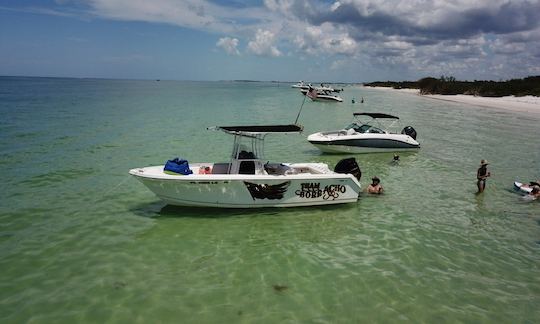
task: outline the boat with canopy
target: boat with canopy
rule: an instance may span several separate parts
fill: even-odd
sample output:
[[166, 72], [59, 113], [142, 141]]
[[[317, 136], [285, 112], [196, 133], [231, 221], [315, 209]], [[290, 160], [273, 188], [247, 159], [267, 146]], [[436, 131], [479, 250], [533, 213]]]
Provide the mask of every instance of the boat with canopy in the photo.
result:
[[406, 126], [399, 132], [401, 128], [399, 121], [399, 117], [383, 113], [374, 113], [362, 112], [353, 114], [355, 121], [343, 129], [330, 131], [317, 132], [308, 136], [308, 141], [323, 152], [328, 153], [365, 153], [388, 152], [412, 151], [420, 149], [420, 144], [416, 141], [417, 133], [415, 129], [411, 126]]
[[210, 127], [209, 130], [218, 130], [233, 136], [233, 144], [231, 156], [227, 162], [205, 162], [193, 163], [180, 159], [170, 161], [165, 165], [152, 166], [132, 169], [128, 172], [135, 177], [158, 197], [170, 205], [228, 208], [293, 207], [335, 204], [356, 202], [361, 191], [360, 180], [361, 172], [354, 158], [344, 159], [338, 162], [333, 171], [324, 163], [269, 163], [264, 157], [264, 139], [269, 134], [299, 133], [304, 129], [300, 124], [285, 125], [223, 126]]

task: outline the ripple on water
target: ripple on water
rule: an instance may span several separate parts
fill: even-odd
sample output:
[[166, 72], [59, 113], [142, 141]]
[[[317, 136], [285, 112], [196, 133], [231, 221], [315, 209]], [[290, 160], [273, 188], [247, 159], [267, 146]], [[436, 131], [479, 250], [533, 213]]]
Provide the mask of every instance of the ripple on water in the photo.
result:
[[61, 184], [68, 181], [75, 180], [95, 175], [96, 169], [92, 168], [73, 168], [69, 169], [57, 170], [48, 172], [33, 176], [31, 178], [21, 181], [20, 184], [31, 188], [48, 187], [56, 185]]
[[[223, 124], [290, 123], [291, 103], [301, 104], [303, 97], [288, 88], [262, 83], [36, 79], [14, 82], [0, 78], [1, 88], [14, 97], [0, 101], [0, 109], [7, 117], [0, 122], [5, 133], [22, 135], [0, 143], [2, 180], [0, 194], [0, 322], [178, 322], [224, 323], [249, 322], [321, 322], [328, 323], [373, 322], [534, 322], [539, 316], [539, 227], [538, 204], [524, 203], [508, 189], [515, 179], [536, 178], [534, 165], [540, 158], [536, 137], [540, 123], [532, 118], [515, 118], [505, 113], [493, 114], [463, 106], [355, 87], [346, 87], [343, 105], [321, 105], [306, 101], [300, 120], [308, 133], [346, 125], [359, 106], [349, 104], [352, 97], [365, 97], [368, 110], [395, 113], [416, 128], [423, 148], [417, 153], [402, 153], [399, 165], [389, 165], [392, 154], [356, 155], [364, 175], [364, 188], [372, 175], [379, 175], [387, 193], [377, 197], [362, 194], [358, 204], [294, 209], [226, 210], [168, 207], [126, 172], [132, 167], [161, 163], [175, 155], [194, 161], [228, 160], [231, 141], [225, 134], [203, 131], [207, 126]], [[308, 161], [328, 163], [332, 167], [344, 156], [324, 155], [314, 151], [303, 135], [268, 137], [266, 149], [271, 161]], [[491, 177], [485, 194], [475, 196], [477, 163], [483, 158], [490, 160]]]

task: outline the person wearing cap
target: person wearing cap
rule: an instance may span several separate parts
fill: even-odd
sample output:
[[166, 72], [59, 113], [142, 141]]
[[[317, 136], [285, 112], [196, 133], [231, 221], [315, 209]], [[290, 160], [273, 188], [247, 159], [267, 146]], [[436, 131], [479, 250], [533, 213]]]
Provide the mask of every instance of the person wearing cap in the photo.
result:
[[487, 167], [489, 163], [485, 159], [481, 159], [480, 166], [477, 171], [477, 181], [478, 193], [480, 193], [484, 191], [486, 183], [486, 179], [490, 176], [490, 172], [487, 171]]
[[376, 176], [372, 178], [372, 182], [367, 188], [367, 192], [371, 194], [382, 194], [383, 192], [383, 188], [380, 184], [380, 179]]

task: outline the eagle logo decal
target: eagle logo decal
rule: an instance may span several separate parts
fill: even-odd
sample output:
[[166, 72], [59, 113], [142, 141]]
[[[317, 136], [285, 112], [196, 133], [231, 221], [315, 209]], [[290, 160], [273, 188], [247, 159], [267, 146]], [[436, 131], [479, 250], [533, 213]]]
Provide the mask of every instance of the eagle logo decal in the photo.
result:
[[253, 200], [260, 199], [267, 199], [271, 200], [282, 199], [290, 184], [290, 181], [285, 182], [280, 184], [273, 185], [261, 184], [257, 184], [244, 181], [245, 185], [253, 199]]

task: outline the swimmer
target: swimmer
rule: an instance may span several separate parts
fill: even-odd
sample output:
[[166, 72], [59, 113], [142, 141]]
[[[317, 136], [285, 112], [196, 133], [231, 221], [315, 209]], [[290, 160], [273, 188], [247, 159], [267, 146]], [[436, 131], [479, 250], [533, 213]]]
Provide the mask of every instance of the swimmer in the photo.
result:
[[372, 178], [372, 182], [367, 188], [367, 192], [371, 194], [382, 194], [383, 192], [383, 188], [380, 184], [380, 179], [376, 176]]

